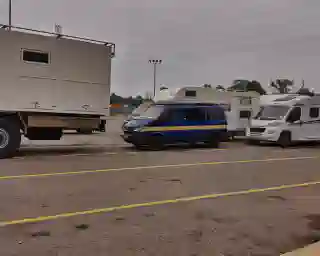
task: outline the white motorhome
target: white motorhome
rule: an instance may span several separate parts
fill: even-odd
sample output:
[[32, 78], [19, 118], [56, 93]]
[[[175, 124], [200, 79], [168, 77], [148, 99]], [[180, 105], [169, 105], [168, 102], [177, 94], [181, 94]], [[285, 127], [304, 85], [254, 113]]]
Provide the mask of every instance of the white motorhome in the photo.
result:
[[320, 141], [320, 117], [319, 113], [320, 105], [320, 95], [314, 94], [307, 91], [299, 94], [268, 95], [264, 96], [263, 103], [259, 112], [251, 121], [250, 127], [247, 128], [247, 138], [249, 143], [256, 143], [262, 141], [276, 142], [283, 147], [289, 146], [292, 142], [305, 141]]
[[[228, 132], [231, 137], [238, 135], [245, 135], [246, 128], [249, 124], [249, 121], [251, 117], [257, 114], [259, 110], [260, 94], [251, 91], [247, 92], [227, 91], [220, 91], [210, 88], [198, 87], [192, 86], [189, 86], [178, 89], [173, 93], [167, 93], [167, 95], [170, 95], [168, 99], [173, 100], [192, 99], [196, 99], [199, 101], [211, 102], [222, 105], [225, 108], [228, 124], [227, 128]], [[166, 93], [162, 92], [163, 96]]]
[[64, 129], [98, 129], [102, 119], [109, 114], [111, 60], [114, 56], [115, 45], [111, 43], [84, 38], [70, 36], [17, 27], [0, 26], [0, 40], [1, 44], [0, 53], [0, 84], [1, 88], [0, 101], [0, 158], [12, 156], [20, 146], [21, 138], [20, 133], [31, 140], [60, 140]]

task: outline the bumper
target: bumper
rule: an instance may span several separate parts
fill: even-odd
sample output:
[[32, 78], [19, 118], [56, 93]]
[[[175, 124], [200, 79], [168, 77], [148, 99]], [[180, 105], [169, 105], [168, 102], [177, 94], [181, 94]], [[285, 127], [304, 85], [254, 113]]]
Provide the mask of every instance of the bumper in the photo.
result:
[[260, 133], [254, 133], [249, 131], [249, 129], [247, 129], [246, 134], [246, 139], [250, 140], [263, 141], [277, 142], [279, 138], [280, 134], [280, 132], [275, 130], [265, 130], [264, 132]]
[[120, 135], [123, 139], [125, 142], [136, 145], [145, 145], [146, 143], [146, 137], [144, 136], [140, 133], [124, 133]]

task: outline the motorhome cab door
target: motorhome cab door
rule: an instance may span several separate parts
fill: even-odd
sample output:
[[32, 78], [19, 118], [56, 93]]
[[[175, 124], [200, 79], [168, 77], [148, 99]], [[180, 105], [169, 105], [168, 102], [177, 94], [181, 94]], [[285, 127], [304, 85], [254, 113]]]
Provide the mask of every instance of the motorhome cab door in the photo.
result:
[[319, 112], [319, 108], [320, 106], [305, 106], [307, 107], [302, 107], [301, 124], [301, 134], [302, 140], [320, 140], [320, 124], [319, 119], [320, 117]]

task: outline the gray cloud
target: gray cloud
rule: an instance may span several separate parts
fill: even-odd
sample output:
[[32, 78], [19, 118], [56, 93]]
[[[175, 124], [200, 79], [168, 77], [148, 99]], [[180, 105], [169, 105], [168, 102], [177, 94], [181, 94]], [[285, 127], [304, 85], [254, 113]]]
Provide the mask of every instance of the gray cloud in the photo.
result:
[[[260, 80], [265, 86], [271, 77], [285, 76], [299, 80], [304, 77], [307, 84], [320, 90], [317, 73], [320, 62], [320, 33], [318, 27], [320, 20], [320, 0], [301, 1], [301, 0], [202, 0], [195, 1], [177, 0], [93, 0], [89, 1], [69, 0], [13, 0], [14, 4], [13, 23], [20, 25], [51, 30], [56, 22], [62, 24], [65, 33], [112, 41], [117, 44], [117, 57], [113, 60], [112, 89], [124, 95], [142, 93], [152, 88], [152, 67], [148, 62], [148, 58], [160, 58], [164, 61], [159, 69], [158, 82], [173, 86], [208, 83], [217, 84], [229, 84], [235, 78], [247, 78]], [[7, 20], [7, 1], [0, 0], [0, 22]]]

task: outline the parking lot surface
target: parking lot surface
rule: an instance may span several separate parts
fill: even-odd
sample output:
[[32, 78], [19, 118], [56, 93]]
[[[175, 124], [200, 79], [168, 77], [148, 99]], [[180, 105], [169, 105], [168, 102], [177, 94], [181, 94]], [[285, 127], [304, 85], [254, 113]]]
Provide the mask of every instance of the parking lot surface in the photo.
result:
[[282, 149], [275, 146], [266, 146], [256, 147], [237, 142], [224, 143], [220, 149], [200, 148], [172, 148], [162, 151], [137, 151], [129, 146], [119, 143], [109, 145], [57, 145], [48, 149], [40, 146], [24, 148], [18, 157], [1, 161], [0, 182], [0, 255], [57, 255], [61, 256], [104, 255], [193, 255], [244, 255], [278, 255], [319, 239], [320, 224], [319, 183], [320, 146], [309, 147], [305, 146]]

